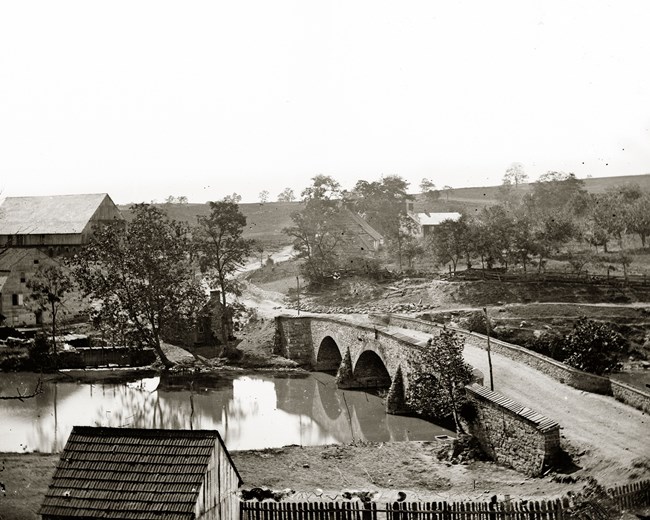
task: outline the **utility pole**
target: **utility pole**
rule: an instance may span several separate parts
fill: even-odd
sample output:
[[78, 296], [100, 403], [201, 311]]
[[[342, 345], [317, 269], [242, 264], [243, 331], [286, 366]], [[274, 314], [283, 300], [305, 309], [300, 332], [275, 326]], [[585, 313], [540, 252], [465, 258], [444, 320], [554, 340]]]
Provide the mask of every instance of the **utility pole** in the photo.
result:
[[490, 322], [486, 306], [483, 309], [485, 316], [486, 321], [487, 337], [487, 349], [489, 369], [490, 383], [490, 387], [491, 391], [494, 391], [493, 377], [493, 373], [491, 356], [490, 333]]
[[300, 316], [300, 287], [299, 276], [296, 276], [297, 290], [297, 315]]

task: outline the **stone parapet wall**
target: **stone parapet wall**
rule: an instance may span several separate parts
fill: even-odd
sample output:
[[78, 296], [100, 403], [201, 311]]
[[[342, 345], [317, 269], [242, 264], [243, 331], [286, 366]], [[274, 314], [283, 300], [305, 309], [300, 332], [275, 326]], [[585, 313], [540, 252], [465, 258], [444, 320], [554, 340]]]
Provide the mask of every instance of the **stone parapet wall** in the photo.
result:
[[505, 465], [532, 476], [539, 475], [557, 460], [560, 450], [560, 425], [553, 421], [525, 407], [498, 393], [476, 384], [466, 386], [467, 396], [474, 409], [474, 417], [462, 419], [467, 429], [479, 442], [483, 451], [497, 463]]
[[611, 385], [612, 393], [617, 400], [634, 407], [647, 413], [650, 413], [650, 393], [641, 390], [630, 386], [624, 383], [611, 379]]
[[[618, 400], [643, 411], [650, 413], [650, 394], [620, 382], [608, 378], [587, 373], [564, 364], [551, 358], [516, 345], [492, 338], [490, 338], [491, 350], [504, 356], [532, 367], [560, 382], [581, 390], [606, 395], [612, 395]], [[384, 324], [432, 333], [437, 333], [443, 328], [435, 323], [415, 318], [390, 314], [377, 314], [369, 316], [375, 321]], [[487, 336], [452, 327], [448, 327], [463, 335], [467, 344], [487, 350]]]

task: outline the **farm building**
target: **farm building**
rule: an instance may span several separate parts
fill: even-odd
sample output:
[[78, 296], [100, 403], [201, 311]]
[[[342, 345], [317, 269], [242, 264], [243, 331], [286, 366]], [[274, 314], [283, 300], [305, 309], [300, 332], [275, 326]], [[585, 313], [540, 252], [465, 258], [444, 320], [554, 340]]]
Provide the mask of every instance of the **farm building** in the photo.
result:
[[238, 517], [239, 507], [238, 488], [243, 483], [217, 430], [182, 430], [85, 427], [75, 426], [72, 431], [61, 456], [39, 513], [44, 520], [59, 520], [75, 518], [94, 519], [151, 520], [234, 519]]
[[409, 212], [408, 215], [417, 224], [415, 236], [426, 238], [431, 234], [436, 226], [447, 220], [457, 221], [461, 218], [461, 214], [457, 212], [431, 213], [427, 212], [419, 213], [413, 213]]
[[97, 194], [20, 197], [7, 197], [0, 207], [0, 248], [17, 247], [30, 247], [42, 249], [50, 256], [68, 253], [88, 242], [95, 226], [116, 221], [124, 222], [122, 215], [107, 193]]

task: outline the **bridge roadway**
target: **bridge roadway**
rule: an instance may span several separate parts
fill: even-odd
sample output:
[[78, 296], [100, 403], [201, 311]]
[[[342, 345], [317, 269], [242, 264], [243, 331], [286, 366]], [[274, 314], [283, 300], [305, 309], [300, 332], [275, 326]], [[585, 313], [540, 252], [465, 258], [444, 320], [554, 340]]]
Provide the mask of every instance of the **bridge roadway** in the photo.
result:
[[[628, 468], [630, 473], [636, 473], [638, 478], [643, 477], [647, 478], [650, 471], [650, 416], [611, 397], [584, 392], [565, 385], [526, 365], [492, 352], [494, 390], [562, 424], [563, 447], [566, 439], [579, 453], [585, 452], [577, 464], [602, 478], [603, 482], [620, 483], [621, 468]], [[485, 377], [485, 386], [489, 386], [489, 373], [487, 351], [467, 344], [464, 349], [464, 358], [472, 366], [482, 371]], [[390, 326], [391, 330], [402, 333], [420, 341], [428, 339], [431, 335], [424, 332]], [[647, 466], [635, 469], [631, 466], [634, 461], [646, 461]]]

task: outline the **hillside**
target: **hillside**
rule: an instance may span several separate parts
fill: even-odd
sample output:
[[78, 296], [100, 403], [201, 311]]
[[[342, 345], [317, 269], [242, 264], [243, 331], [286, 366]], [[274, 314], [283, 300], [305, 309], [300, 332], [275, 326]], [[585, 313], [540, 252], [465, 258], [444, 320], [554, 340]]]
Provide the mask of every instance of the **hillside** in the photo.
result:
[[[267, 248], [274, 249], [291, 244], [290, 239], [281, 230], [292, 225], [290, 214], [300, 209], [301, 204], [297, 202], [273, 202], [271, 203], [243, 203], [239, 205], [240, 211], [246, 216], [247, 222], [245, 237], [258, 240]], [[197, 217], [209, 215], [209, 204], [186, 203], [188, 204], [156, 204], [160, 208], [165, 210], [171, 218], [193, 225], [197, 224]], [[128, 221], [131, 217], [128, 205], [118, 205], [120, 210]]]
[[[291, 243], [290, 239], [281, 230], [292, 225], [290, 215], [301, 208], [301, 202], [268, 202], [266, 203], [241, 203], [240, 209], [247, 219], [246, 237], [259, 240], [267, 249], [278, 249]], [[447, 193], [442, 193], [439, 200], [431, 202], [422, 194], [416, 194], [414, 209], [418, 212], [426, 211], [433, 212], [463, 212], [473, 213], [488, 205], [496, 204], [499, 186], [456, 188]], [[583, 179], [587, 191], [593, 193], [601, 193], [614, 186], [628, 183], [637, 184], [644, 189], [650, 190], [650, 173], [646, 175], [593, 178]], [[174, 219], [195, 225], [197, 216], [209, 214], [209, 206], [205, 204], [186, 203], [188, 204], [157, 204], [162, 208]], [[129, 205], [120, 205], [119, 208], [129, 220]], [[532, 185], [528, 183], [521, 185], [522, 190], [530, 190]]]

